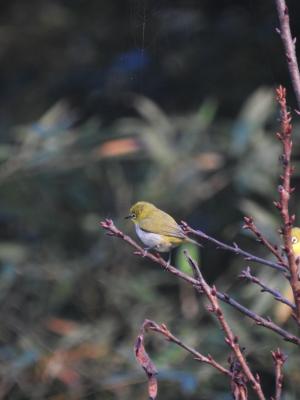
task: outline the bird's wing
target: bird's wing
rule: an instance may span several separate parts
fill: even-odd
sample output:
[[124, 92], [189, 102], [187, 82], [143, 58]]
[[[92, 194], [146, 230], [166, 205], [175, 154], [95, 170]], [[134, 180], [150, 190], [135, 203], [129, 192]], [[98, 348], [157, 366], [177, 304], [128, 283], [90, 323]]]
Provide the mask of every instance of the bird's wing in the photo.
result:
[[186, 236], [182, 229], [172, 217], [168, 214], [160, 210], [156, 216], [152, 216], [152, 218], [144, 218], [139, 224], [140, 228], [145, 231], [178, 238], [184, 239]]

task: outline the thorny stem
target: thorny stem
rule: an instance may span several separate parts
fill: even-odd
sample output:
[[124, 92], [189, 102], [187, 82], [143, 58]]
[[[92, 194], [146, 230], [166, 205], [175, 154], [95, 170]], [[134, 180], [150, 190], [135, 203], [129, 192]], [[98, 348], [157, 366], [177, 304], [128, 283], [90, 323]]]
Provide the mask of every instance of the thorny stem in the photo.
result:
[[288, 269], [288, 267], [286, 261], [282, 255], [281, 255], [280, 251], [277, 246], [272, 245], [266, 238], [258, 229], [254, 222], [252, 217], [244, 217], [244, 221], [245, 223], [243, 227], [244, 229], [248, 229], [249, 230], [256, 236], [258, 241], [264, 245], [278, 260], [281, 265]]
[[[193, 285], [197, 291], [201, 291], [198, 280], [186, 274], [169, 264], [158, 254], [154, 254], [150, 252], [145, 253], [144, 249], [140, 246], [130, 237], [126, 235], [115, 226], [112, 220], [107, 219], [101, 222], [101, 226], [108, 231], [108, 235], [120, 238], [136, 249], [135, 254], [141, 257], [144, 257], [158, 264], [167, 271]], [[279, 335], [285, 340], [300, 346], [300, 338], [283, 329], [268, 318], [262, 317], [251, 310], [245, 307], [226, 294], [218, 291], [216, 291], [218, 299], [228, 304], [242, 313], [251, 319], [257, 324], [273, 331]]]
[[280, 118], [281, 122], [280, 130], [277, 134], [278, 139], [282, 142], [283, 150], [282, 160], [283, 168], [282, 184], [279, 188], [279, 202], [275, 203], [275, 205], [279, 210], [282, 218], [283, 224], [282, 230], [284, 246], [288, 261], [290, 274], [290, 282], [294, 297], [296, 308], [296, 315], [298, 323], [300, 323], [300, 285], [298, 277], [298, 268], [295, 256], [292, 249], [291, 234], [291, 230], [295, 219], [295, 215], [290, 216], [289, 211], [289, 202], [290, 196], [293, 191], [290, 185], [291, 176], [293, 171], [293, 168], [291, 164], [291, 159], [292, 143], [291, 136], [292, 132], [291, 117], [290, 112], [287, 111], [286, 96], [286, 89], [281, 86], [276, 90], [277, 96], [277, 100], [280, 106], [281, 114]]
[[246, 270], [242, 271], [240, 275], [239, 274], [239, 278], [247, 280], [261, 287], [262, 288], [261, 292], [267, 292], [273, 295], [276, 300], [283, 303], [287, 305], [294, 310], [295, 310], [295, 305], [292, 303], [286, 298], [278, 291], [268, 286], [258, 278], [256, 276], [252, 275], [250, 267], [247, 267]]
[[289, 15], [288, 8], [285, 0], [275, 0], [279, 19], [280, 28], [277, 28], [277, 32], [278, 32], [282, 40], [286, 55], [287, 62], [290, 75], [294, 92], [296, 97], [297, 102], [298, 110], [300, 110], [300, 75], [297, 60], [295, 48], [296, 43], [296, 39], [292, 37], [290, 26]]
[[187, 345], [169, 331], [165, 324], [160, 325], [153, 321], [149, 320], [145, 320], [143, 324], [143, 330], [150, 330], [162, 334], [167, 340], [176, 344], [180, 347], [184, 349], [188, 352], [192, 354], [196, 360], [210, 365], [224, 374], [230, 377], [232, 376], [232, 373], [227, 369], [223, 367], [223, 366], [213, 359], [211, 355], [205, 356], [191, 347]]
[[216, 239], [208, 235], [202, 231], [198, 229], [196, 230], [192, 228], [186, 223], [182, 220], [182, 226], [186, 233], [191, 233], [201, 238], [209, 241], [215, 244], [218, 248], [229, 251], [242, 256], [248, 261], [253, 261], [265, 265], [282, 272], [286, 272], [286, 268], [279, 264], [256, 256], [243, 250], [235, 243], [231, 246]]
[[258, 375], [255, 377], [250, 369], [241, 349], [238, 341], [238, 337], [234, 335], [232, 330], [227, 322], [225, 318], [222, 310], [219, 305], [217, 294], [217, 291], [215, 287], [210, 287], [204, 278], [199, 268], [193, 259], [187, 254], [187, 258], [191, 266], [196, 273], [198, 279], [197, 280], [200, 287], [203, 291], [208, 299], [211, 305], [210, 311], [215, 314], [225, 334], [225, 341], [232, 350], [240, 364], [243, 371], [245, 375], [251, 383], [252, 386], [257, 395], [260, 400], [266, 400], [261, 387], [260, 382]]
[[278, 350], [272, 353], [273, 360], [275, 365], [275, 396], [271, 399], [276, 400], [281, 400], [283, 381], [283, 374], [282, 369], [284, 364], [287, 359], [287, 356], [286, 356], [282, 353], [280, 349], [276, 349]]

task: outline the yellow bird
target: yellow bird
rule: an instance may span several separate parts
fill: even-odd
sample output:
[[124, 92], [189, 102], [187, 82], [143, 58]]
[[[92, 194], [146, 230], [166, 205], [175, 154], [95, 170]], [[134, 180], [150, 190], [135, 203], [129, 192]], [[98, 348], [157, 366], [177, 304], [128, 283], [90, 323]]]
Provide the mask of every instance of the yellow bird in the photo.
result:
[[[278, 303], [275, 310], [275, 315], [277, 322], [282, 323], [286, 322], [286, 320], [290, 317], [291, 313], [291, 308], [286, 305], [282, 303]], [[300, 228], [298, 227], [294, 227], [291, 231], [291, 235], [292, 249], [296, 259], [300, 257]], [[283, 293], [284, 297], [286, 297], [289, 301], [293, 302], [294, 299], [293, 294], [291, 287], [289, 283], [287, 283], [284, 288]]]
[[126, 218], [131, 219], [135, 226], [136, 233], [140, 240], [146, 245], [145, 252], [152, 249], [161, 252], [170, 252], [174, 248], [185, 242], [190, 242], [200, 246], [200, 244], [188, 237], [180, 226], [170, 215], [148, 202], [139, 201], [130, 208], [130, 213]]
[[292, 227], [291, 234], [292, 248], [295, 256], [296, 258], [300, 256], [300, 228], [298, 227], [294, 227], [293, 229]]

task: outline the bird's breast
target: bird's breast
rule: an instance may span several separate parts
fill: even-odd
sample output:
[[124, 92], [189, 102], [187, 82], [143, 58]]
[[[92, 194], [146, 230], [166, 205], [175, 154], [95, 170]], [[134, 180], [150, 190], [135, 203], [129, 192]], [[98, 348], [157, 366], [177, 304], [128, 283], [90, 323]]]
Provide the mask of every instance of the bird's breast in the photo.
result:
[[140, 239], [147, 247], [155, 249], [158, 251], [163, 252], [169, 252], [173, 246], [171, 242], [167, 240], [165, 236], [155, 233], [145, 231], [140, 228], [138, 224], [135, 224], [135, 227], [137, 235]]

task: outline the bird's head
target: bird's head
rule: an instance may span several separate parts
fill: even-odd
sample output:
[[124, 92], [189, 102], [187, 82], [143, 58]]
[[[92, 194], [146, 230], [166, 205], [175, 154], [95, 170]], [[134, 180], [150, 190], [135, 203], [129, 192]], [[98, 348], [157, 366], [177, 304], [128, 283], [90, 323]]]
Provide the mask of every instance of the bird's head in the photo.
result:
[[298, 227], [294, 227], [293, 229], [292, 227], [291, 234], [292, 248], [294, 253], [296, 257], [300, 256], [300, 228]]
[[130, 212], [129, 215], [124, 218], [130, 219], [135, 223], [139, 224], [138, 223], [145, 218], [151, 217], [151, 213], [157, 208], [152, 204], [148, 202], [140, 201], [136, 203], [130, 208]]

